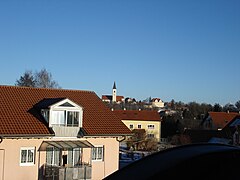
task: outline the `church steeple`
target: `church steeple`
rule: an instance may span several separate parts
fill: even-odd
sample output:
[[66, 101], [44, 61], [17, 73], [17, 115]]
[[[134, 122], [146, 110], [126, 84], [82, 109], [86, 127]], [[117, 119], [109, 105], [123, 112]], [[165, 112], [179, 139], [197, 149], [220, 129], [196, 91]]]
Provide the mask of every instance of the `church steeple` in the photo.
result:
[[116, 89], [116, 85], [114, 80], [113, 90], [114, 89]]
[[114, 82], [114, 83], [112, 91], [112, 102], [116, 102], [117, 91], [115, 81]]

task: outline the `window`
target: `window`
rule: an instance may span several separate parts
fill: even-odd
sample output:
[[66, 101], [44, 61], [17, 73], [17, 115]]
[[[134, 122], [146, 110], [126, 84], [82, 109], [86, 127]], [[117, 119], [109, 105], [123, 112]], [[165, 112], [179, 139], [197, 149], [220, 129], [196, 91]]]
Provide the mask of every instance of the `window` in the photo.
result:
[[77, 127], [79, 123], [78, 124], [79, 120], [79, 112], [73, 111], [67, 111], [67, 126], [76, 127]]
[[141, 124], [138, 124], [138, 129], [141, 129], [142, 128]]
[[147, 138], [154, 138], [154, 134], [147, 134]]
[[47, 147], [46, 150], [46, 163], [49, 165], [55, 165], [59, 166], [60, 165], [60, 161], [61, 153], [59, 149], [52, 147]]
[[23, 166], [29, 166], [34, 165], [35, 152], [35, 148], [33, 147], [23, 147], [25, 148], [21, 148], [20, 151], [20, 165]]
[[103, 158], [104, 150], [103, 146], [98, 146], [100, 147], [96, 147], [92, 148], [92, 160], [97, 161], [103, 161]]
[[148, 129], [154, 129], [154, 125], [152, 124], [150, 125], [148, 125]]
[[65, 126], [72, 127], [78, 127], [79, 125], [79, 111], [67, 111], [61, 110], [63, 111], [52, 111], [52, 124], [55, 125]]
[[133, 129], [133, 124], [130, 124], [129, 127], [131, 129]]
[[49, 122], [49, 110], [47, 110], [43, 109], [42, 111], [41, 109], [41, 112], [46, 121]]
[[68, 102], [66, 102], [60, 105], [58, 106], [65, 107], [75, 107], [73, 105]]
[[58, 125], [62, 126], [60, 125], [64, 126], [65, 124], [65, 111], [53, 111], [52, 114], [53, 118], [52, 116], [52, 124]]
[[80, 148], [75, 148], [73, 149], [68, 151], [68, 164], [72, 165], [73, 166], [83, 165], [82, 164], [82, 149]]

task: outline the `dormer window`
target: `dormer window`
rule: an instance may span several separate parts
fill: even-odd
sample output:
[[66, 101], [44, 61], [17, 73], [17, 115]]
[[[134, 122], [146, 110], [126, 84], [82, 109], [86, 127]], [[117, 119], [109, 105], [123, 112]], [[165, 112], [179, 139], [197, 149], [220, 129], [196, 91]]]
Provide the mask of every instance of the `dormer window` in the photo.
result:
[[51, 124], [54, 125], [64, 126], [73, 127], [78, 127], [79, 125], [79, 116], [80, 112], [79, 111], [63, 110], [54, 110], [53, 112], [52, 110], [52, 115]]
[[46, 98], [48, 99], [44, 99], [37, 104], [36, 106], [41, 109], [41, 113], [45, 120], [48, 122], [50, 127], [54, 126], [69, 127], [82, 127], [82, 123], [83, 109], [82, 107], [70, 100], [66, 98]]
[[64, 99], [64, 100], [58, 102], [50, 107], [50, 124], [51, 126], [55, 125], [56, 126], [75, 127], [81, 127], [82, 125], [82, 118], [83, 112], [82, 107], [73, 102], [68, 99]]

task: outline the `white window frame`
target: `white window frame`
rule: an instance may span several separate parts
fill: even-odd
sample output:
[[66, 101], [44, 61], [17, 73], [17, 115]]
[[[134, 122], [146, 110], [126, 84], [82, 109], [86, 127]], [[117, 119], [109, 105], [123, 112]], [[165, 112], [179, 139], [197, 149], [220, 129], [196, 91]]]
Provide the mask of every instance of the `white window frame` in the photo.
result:
[[[140, 124], [137, 125], [138, 129], [142, 129], [142, 125]], [[139, 126], [140, 126], [140, 127], [139, 128]]]
[[[79, 147], [80, 148], [74, 148], [68, 151], [68, 164], [71, 164], [73, 166], [77, 166], [82, 165], [82, 161], [83, 149]], [[70, 157], [72, 158], [69, 158]]]
[[[95, 145], [92, 149], [91, 151], [92, 161], [96, 162], [99, 161], [104, 161], [104, 146], [102, 145], [96, 145], [98, 146]], [[95, 148], [96, 150], [96, 158], [93, 157], [93, 152]], [[99, 151], [100, 147], [102, 150], [101, 156], [99, 159]]]
[[[52, 117], [53, 115], [52, 120], [53, 122], [53, 120], [55, 117], [57, 112], [59, 112], [63, 113], [64, 123], [60, 123], [59, 118], [57, 119], [58, 121], [59, 122], [55, 123], [52, 122], [52, 125], [54, 125], [66, 127], [80, 127], [80, 118], [81, 112], [78, 110], [56, 110], [52, 111]], [[68, 119], [68, 114], [69, 112], [78, 113], [78, 125], [76, 126], [68, 126], [68, 121], [67, 117]]]
[[147, 125], [148, 129], [155, 129], [155, 128], [154, 124], [149, 124]]
[[[57, 110], [59, 111], [53, 111], [52, 114], [52, 124], [55, 125], [62, 126], [66, 126], [66, 112], [62, 110], [61, 111]], [[60, 121], [63, 120], [63, 122]]]
[[[78, 110], [66, 110], [65, 114], [66, 112], [65, 117], [65, 126], [70, 127], [79, 127], [80, 121], [80, 111]], [[75, 114], [76, 113], [78, 113], [78, 119], [77, 117], [78, 122], [77, 126], [68, 126], [68, 113], [71, 112]]]
[[[83, 112], [83, 108], [75, 103], [68, 99], [65, 99], [57, 103], [50, 106], [49, 109], [50, 113], [49, 114], [49, 125], [51, 128], [54, 124], [54, 126], [73, 127], [82, 127]], [[78, 112], [78, 126], [67, 126], [67, 116], [68, 112]], [[57, 123], [53, 122], [54, 117], [54, 111], [64, 111], [64, 124], [60, 124], [59, 121]], [[72, 105], [70, 106], [60, 106], [65, 103], [68, 103]]]
[[[129, 129], [130, 129], [134, 129], [134, 125], [133, 124], [129, 124]], [[132, 128], [131, 127], [132, 125]]]
[[[61, 158], [59, 158], [63, 156], [60, 154], [62, 154], [61, 150], [57, 149], [59, 148], [52, 147], [48, 147], [46, 153], [46, 164], [54, 166], [59, 166], [57, 165], [61, 164]], [[50, 156], [51, 159], [48, 159], [52, 162], [50, 163], [47, 162], [48, 155], [47, 155], [50, 151], [52, 154], [51, 158]]]
[[[20, 150], [20, 159], [19, 157], [20, 161], [20, 166], [31, 166], [35, 165], [35, 153], [36, 155], [35, 147], [21, 147]], [[26, 162], [22, 162], [22, 151], [26, 151], [27, 152], [26, 157]], [[29, 152], [30, 150], [33, 154], [32, 157], [32, 161], [28, 162], [29, 161], [28, 157], [29, 159]]]

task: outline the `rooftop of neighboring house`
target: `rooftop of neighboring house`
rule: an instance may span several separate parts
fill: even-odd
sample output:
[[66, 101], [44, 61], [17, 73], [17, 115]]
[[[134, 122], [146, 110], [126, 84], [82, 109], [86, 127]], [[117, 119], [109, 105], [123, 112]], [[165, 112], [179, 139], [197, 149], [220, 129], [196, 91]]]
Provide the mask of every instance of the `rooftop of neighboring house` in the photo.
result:
[[216, 137], [220, 137], [218, 138], [222, 137], [222, 135], [221, 131], [215, 130], [209, 130], [193, 129], [185, 129], [183, 133], [185, 135], [189, 136], [189, 137], [191, 141], [191, 143], [199, 143], [208, 142], [211, 138]]
[[[112, 101], [112, 95], [102, 95], [102, 100], [107, 100]], [[124, 96], [116, 96], [116, 101], [123, 101], [124, 100]]]
[[236, 128], [238, 126], [240, 126], [240, 114], [236, 115], [225, 127]]
[[164, 102], [159, 98], [154, 98], [150, 100], [152, 101], [150, 102]]
[[113, 110], [113, 112], [123, 120], [131, 120], [148, 121], [161, 121], [161, 119], [159, 113], [157, 111], [143, 110]]
[[36, 107], [43, 107], [58, 101], [62, 99], [68, 99], [75, 103], [83, 108], [83, 129], [87, 135], [116, 135], [131, 134], [130, 130], [121, 122], [120, 118], [113, 113], [102, 101], [93, 91], [72, 90], [60, 89], [34, 88], [25, 87], [9, 86], [0, 86], [0, 131], [0, 135], [6, 136], [13, 135], [52, 135], [53, 133], [49, 127], [47, 123], [43, 118]]
[[212, 122], [214, 126], [214, 127], [221, 128], [219, 129], [223, 128], [232, 120], [238, 115], [239, 115], [239, 113], [233, 112], [209, 112], [209, 116], [212, 120]]

